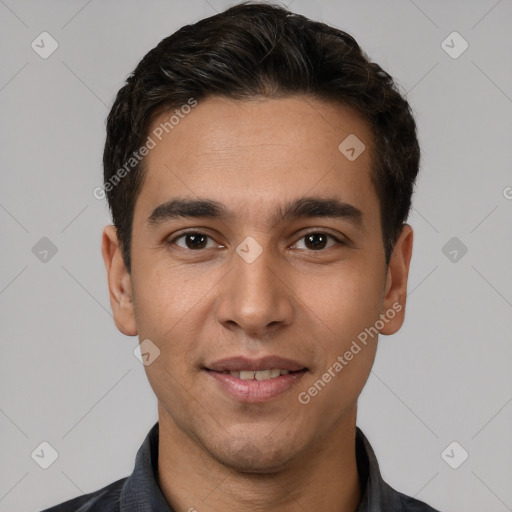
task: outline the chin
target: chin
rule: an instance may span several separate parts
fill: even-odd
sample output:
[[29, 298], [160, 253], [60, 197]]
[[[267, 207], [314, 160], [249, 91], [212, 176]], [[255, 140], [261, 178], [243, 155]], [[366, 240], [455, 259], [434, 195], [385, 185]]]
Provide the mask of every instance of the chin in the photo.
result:
[[292, 459], [297, 455], [297, 449], [296, 442], [292, 445], [288, 443], [286, 439], [279, 439], [265, 435], [250, 437], [246, 432], [240, 437], [231, 437], [220, 441], [215, 450], [209, 450], [212, 456], [220, 463], [236, 471], [249, 474], [251, 473], [262, 474], [275, 473], [281, 471], [287, 467]]

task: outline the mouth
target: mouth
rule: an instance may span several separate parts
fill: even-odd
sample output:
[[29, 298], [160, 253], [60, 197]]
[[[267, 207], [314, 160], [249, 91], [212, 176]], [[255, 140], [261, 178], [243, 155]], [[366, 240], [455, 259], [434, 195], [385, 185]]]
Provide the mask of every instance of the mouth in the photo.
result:
[[298, 381], [310, 370], [299, 362], [274, 356], [268, 356], [260, 359], [253, 359], [242, 357], [227, 358], [212, 363], [203, 368], [218, 384], [221, 391], [229, 397], [243, 403], [258, 403], [265, 402], [274, 398], [295, 386]]
[[263, 381], [267, 380], [274, 379], [281, 376], [290, 374], [290, 370], [280, 369], [268, 369], [264, 370], [260, 370], [256, 371], [250, 370], [232, 371], [223, 371], [222, 374], [228, 374], [239, 379], [244, 380], [254, 380]]

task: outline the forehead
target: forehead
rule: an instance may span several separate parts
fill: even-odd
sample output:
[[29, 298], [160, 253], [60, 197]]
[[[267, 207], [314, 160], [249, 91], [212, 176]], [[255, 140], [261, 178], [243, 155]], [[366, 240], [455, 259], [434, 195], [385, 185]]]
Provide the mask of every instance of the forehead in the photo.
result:
[[377, 200], [370, 178], [371, 158], [373, 143], [369, 127], [362, 117], [351, 109], [342, 105], [302, 96], [273, 99], [259, 99], [240, 101], [214, 96], [201, 101], [195, 107], [162, 114], [153, 120], [148, 132], [155, 144], [145, 159], [145, 177], [139, 199], [148, 208], [177, 196], [189, 196], [212, 197], [229, 205], [252, 206], [261, 212], [265, 211], [267, 204], [274, 203], [279, 199], [289, 199], [312, 192], [316, 195], [339, 193], [340, 198], [362, 203], [371, 199]]

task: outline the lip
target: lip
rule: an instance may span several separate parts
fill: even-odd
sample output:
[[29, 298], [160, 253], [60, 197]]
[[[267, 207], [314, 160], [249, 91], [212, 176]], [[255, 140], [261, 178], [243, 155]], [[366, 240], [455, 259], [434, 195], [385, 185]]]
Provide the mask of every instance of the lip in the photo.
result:
[[238, 357], [225, 358], [206, 365], [205, 366], [207, 370], [211, 370], [216, 372], [231, 371], [253, 370], [254, 371], [270, 369], [278, 369], [291, 371], [307, 370], [307, 367], [299, 362], [277, 356], [267, 356], [255, 359], [242, 356], [236, 356]]
[[[239, 356], [219, 360], [207, 365], [204, 369], [210, 377], [214, 379], [220, 385], [220, 389], [226, 393], [229, 397], [244, 403], [262, 403], [270, 400], [290, 389], [308, 372], [308, 368], [299, 362], [277, 356], [268, 356], [255, 359]], [[266, 380], [244, 380], [229, 374], [228, 371], [236, 371], [249, 370], [256, 371], [268, 369], [276, 369], [287, 370], [291, 373]]]
[[228, 373], [223, 373], [212, 370], [205, 369], [207, 374], [220, 384], [220, 388], [230, 397], [240, 402], [247, 403], [262, 403], [270, 400], [290, 389], [297, 383], [308, 370], [306, 369], [295, 371], [286, 375], [282, 375], [278, 377], [260, 381], [256, 380], [243, 380]]

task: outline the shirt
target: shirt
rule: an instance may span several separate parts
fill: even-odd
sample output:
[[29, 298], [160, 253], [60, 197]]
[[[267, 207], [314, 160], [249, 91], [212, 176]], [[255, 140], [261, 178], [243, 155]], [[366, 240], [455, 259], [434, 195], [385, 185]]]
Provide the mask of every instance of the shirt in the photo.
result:
[[[151, 429], [137, 453], [133, 472], [130, 476], [118, 480], [94, 492], [77, 497], [47, 509], [41, 512], [174, 512], [166, 500], [158, 484], [158, 457], [159, 423], [157, 422]], [[381, 476], [376, 456], [369, 442], [360, 429], [356, 427], [356, 459], [362, 490], [362, 498], [356, 512], [438, 512], [427, 504], [398, 492], [385, 483]]]

